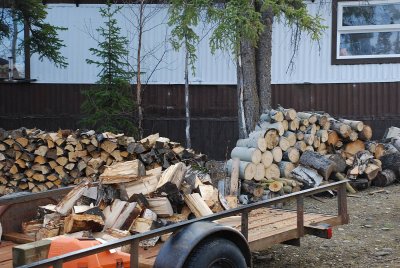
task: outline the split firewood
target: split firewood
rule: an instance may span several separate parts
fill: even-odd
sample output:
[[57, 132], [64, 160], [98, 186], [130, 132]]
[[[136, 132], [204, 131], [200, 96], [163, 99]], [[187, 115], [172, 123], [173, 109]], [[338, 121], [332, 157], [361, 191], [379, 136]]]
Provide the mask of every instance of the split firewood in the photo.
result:
[[160, 217], [168, 217], [173, 215], [173, 210], [170, 201], [165, 197], [157, 197], [153, 198], [149, 198], [147, 199], [149, 203], [149, 208], [154, 212]]
[[351, 155], [355, 155], [357, 152], [365, 150], [365, 143], [360, 140], [356, 140], [356, 141], [346, 144], [345, 148], [345, 152], [351, 156]]
[[84, 181], [84, 182], [79, 185], [78, 185], [67, 194], [57, 205], [55, 209], [57, 212], [64, 216], [68, 214], [72, 209], [76, 202], [83, 194], [89, 186], [89, 181]]
[[103, 230], [104, 226], [104, 222], [101, 216], [97, 215], [82, 214], [69, 214], [64, 220], [64, 233], [72, 233], [82, 231], [86, 231], [99, 232]]
[[174, 183], [179, 190], [181, 185], [181, 184], [185, 176], [185, 174], [187, 170], [185, 165], [185, 164], [181, 163], [181, 162], [171, 166], [165, 170], [161, 176], [161, 177], [157, 186], [158, 189], [168, 182]]
[[137, 160], [128, 161], [115, 164], [106, 168], [100, 176], [100, 178], [103, 184], [112, 184], [128, 182], [136, 180], [140, 177], [145, 175], [145, 168], [142, 162], [136, 159]]
[[184, 198], [185, 202], [192, 212], [197, 218], [213, 214], [213, 213], [202, 198], [198, 193], [194, 193], [192, 194], [184, 195]]

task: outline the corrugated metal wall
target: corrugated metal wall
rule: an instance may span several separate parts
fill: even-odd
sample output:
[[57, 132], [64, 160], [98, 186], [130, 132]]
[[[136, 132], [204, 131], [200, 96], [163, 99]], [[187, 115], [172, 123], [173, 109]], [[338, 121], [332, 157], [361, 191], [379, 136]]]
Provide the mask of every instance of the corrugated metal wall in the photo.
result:
[[[347, 83], [370, 82], [388, 82], [399, 81], [400, 64], [331, 65], [331, 39], [332, 10], [330, 1], [317, 0], [313, 2], [307, 1], [311, 13], [321, 15], [325, 20], [324, 24], [328, 26], [319, 42], [312, 42], [306, 34], [302, 35], [298, 50], [293, 61], [293, 68], [288, 68], [294, 50], [291, 46], [292, 28], [285, 26], [284, 22], [275, 21], [273, 29], [272, 84], [312, 83]], [[94, 29], [101, 25], [101, 19], [98, 13], [99, 5], [80, 4], [78, 8], [73, 4], [47, 5], [50, 7], [48, 19], [51, 24], [68, 27], [67, 31], [60, 33], [61, 38], [65, 41], [66, 47], [62, 49], [62, 53], [67, 57], [70, 64], [67, 69], [57, 69], [47, 61], [42, 62], [34, 55], [32, 59], [32, 78], [36, 78], [40, 83], [94, 83], [97, 79], [98, 70], [93, 66], [87, 65], [85, 60], [90, 57], [89, 48], [97, 46], [93, 38], [97, 36]], [[153, 69], [157, 69], [148, 81], [153, 84], [184, 84], [184, 78], [183, 65], [185, 53], [173, 51], [168, 41], [170, 28], [166, 25], [167, 19], [167, 7], [159, 5], [148, 5], [146, 10], [147, 14], [154, 14], [146, 25], [147, 30], [144, 35], [144, 49], [143, 54], [149, 54], [143, 61], [144, 73], [144, 80], [148, 79]], [[201, 23], [196, 31], [203, 37], [198, 47], [198, 59], [196, 63], [196, 75], [190, 75], [190, 81], [195, 84], [236, 84], [236, 74], [235, 63], [229, 53], [219, 51], [213, 56], [210, 51], [208, 26]], [[130, 37], [132, 51], [131, 62], [134, 62], [134, 55], [137, 39], [137, 34], [131, 22], [138, 7], [125, 6], [121, 14], [117, 16], [123, 33]], [[162, 61], [157, 64], [163, 54]]]
[[[60, 32], [60, 37], [66, 45], [61, 51], [68, 60], [69, 66], [65, 69], [56, 69], [48, 60], [41, 61], [34, 54], [31, 61], [31, 77], [42, 83], [94, 83], [98, 80], [97, 75], [99, 71], [94, 65], [88, 65], [85, 60], [93, 57], [88, 49], [98, 46], [95, 40], [99, 38], [95, 29], [103, 25], [99, 10], [100, 5], [81, 4], [78, 8], [72, 4], [61, 4], [57, 5], [49, 5], [48, 16], [47, 20], [52, 24], [68, 28], [68, 30]], [[142, 54], [142, 64], [143, 80], [153, 84], [184, 84], [184, 50], [174, 51], [169, 41], [171, 28], [167, 24], [167, 7], [163, 5], [146, 5], [145, 14], [148, 19], [144, 26]], [[207, 26], [201, 22], [197, 28], [197, 33], [202, 39], [198, 45], [197, 52], [196, 72], [193, 76], [190, 71], [190, 82], [196, 84], [236, 84], [236, 67], [229, 54], [218, 50], [213, 56], [209, 47], [207, 34], [209, 33]], [[138, 12], [138, 5], [124, 5], [120, 13], [116, 16], [122, 35], [128, 36], [131, 52], [129, 62], [136, 63], [137, 33], [135, 16]]]
[[[272, 99], [274, 107], [279, 104], [285, 107], [292, 107], [300, 111], [325, 111], [336, 117], [363, 120], [373, 126], [374, 138], [380, 139], [387, 127], [400, 125], [400, 83], [359, 83], [357, 84], [333, 84], [273, 85]], [[0, 84], [0, 127], [10, 129], [22, 127], [36, 127], [49, 130], [56, 130], [60, 128], [77, 128], [77, 122], [80, 117], [80, 105], [81, 99], [80, 90], [89, 85], [47, 84]], [[191, 120], [191, 131], [193, 148], [206, 154], [215, 159], [225, 159], [225, 155], [235, 143], [238, 137], [237, 124], [237, 111], [236, 86], [190, 86]], [[144, 109], [145, 115], [144, 126], [147, 134], [158, 132], [163, 136], [169, 137], [173, 140], [184, 143], [185, 139], [184, 96], [184, 87], [180, 85], [149, 85], [144, 92]]]
[[273, 28], [272, 75], [272, 84], [317, 83], [346, 83], [387, 82], [400, 81], [400, 64], [375, 64], [353, 65], [331, 65], [331, 59], [332, 35], [331, 31], [332, 15], [331, 1], [316, 0], [314, 3], [307, 1], [309, 9], [312, 14], [320, 14], [324, 20], [324, 24], [328, 27], [319, 42], [313, 42], [306, 34], [302, 34], [299, 48], [294, 59], [293, 69], [288, 68], [294, 50], [291, 46], [292, 28], [286, 26], [282, 23], [275, 23]]

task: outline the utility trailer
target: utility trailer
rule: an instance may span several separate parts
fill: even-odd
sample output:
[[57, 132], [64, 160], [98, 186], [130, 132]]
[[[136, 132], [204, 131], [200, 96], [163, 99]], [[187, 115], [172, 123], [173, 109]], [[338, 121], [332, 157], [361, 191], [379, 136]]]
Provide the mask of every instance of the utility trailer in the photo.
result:
[[[189, 220], [127, 237], [89, 248], [19, 266], [18, 267], [51, 267], [58, 268], [63, 267], [63, 263], [109, 250], [126, 245], [131, 245], [130, 258], [130, 267], [153, 267], [157, 268], [202, 267], [252, 267], [251, 251], [265, 250], [275, 244], [283, 243], [292, 245], [300, 246], [300, 238], [307, 234], [329, 239], [332, 235], [332, 227], [348, 223], [347, 203], [345, 181], [340, 181], [330, 184], [243, 206], [200, 218]], [[309, 196], [329, 190], [337, 190], [337, 215], [314, 213], [305, 213], [304, 208], [304, 199]], [[0, 197], [0, 205], [30, 203], [41, 198], [49, 198], [67, 193], [68, 189], [60, 189], [43, 193], [24, 195], [17, 198]], [[140, 241], [169, 233], [174, 233], [166, 242], [146, 250], [138, 246]], [[296, 209], [290, 210], [273, 208], [280, 203], [291, 201], [296, 200]], [[46, 256], [46, 247], [36, 248], [37, 255]], [[16, 246], [13, 251], [14, 265], [17, 261]]]

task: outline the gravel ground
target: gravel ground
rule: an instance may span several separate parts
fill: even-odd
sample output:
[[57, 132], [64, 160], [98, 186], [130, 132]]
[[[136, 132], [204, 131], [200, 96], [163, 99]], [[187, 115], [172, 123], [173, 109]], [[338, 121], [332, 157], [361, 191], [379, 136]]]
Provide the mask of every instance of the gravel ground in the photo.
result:
[[[357, 193], [357, 197], [348, 197], [348, 211], [350, 215], [350, 224], [338, 226], [333, 229], [333, 238], [329, 240], [311, 236], [302, 238], [300, 247], [281, 245], [276, 245], [264, 252], [253, 252], [254, 268], [269, 267], [368, 267], [400, 267], [400, 183], [384, 188], [371, 187], [367, 190]], [[336, 213], [337, 198], [319, 198], [319, 200], [308, 197], [305, 201], [305, 210], [309, 212]], [[223, 162], [210, 161], [209, 166], [213, 180], [218, 180], [224, 177], [223, 170]]]

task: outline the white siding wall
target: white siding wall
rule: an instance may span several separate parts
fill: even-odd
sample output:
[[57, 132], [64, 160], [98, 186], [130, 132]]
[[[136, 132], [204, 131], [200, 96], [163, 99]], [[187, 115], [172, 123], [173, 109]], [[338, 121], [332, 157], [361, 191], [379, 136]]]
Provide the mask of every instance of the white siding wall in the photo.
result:
[[344, 83], [367, 82], [383, 82], [400, 81], [400, 64], [375, 64], [353, 65], [331, 65], [331, 35], [332, 14], [330, 1], [325, 1], [328, 3], [322, 6], [318, 0], [313, 3], [309, 2], [308, 6], [310, 11], [315, 14], [319, 12], [325, 20], [324, 24], [329, 27], [325, 32], [320, 43], [312, 42], [308, 36], [302, 35], [300, 46], [294, 62], [294, 71], [287, 71], [290, 60], [291, 54], [293, 50], [290, 45], [291, 29], [281, 24], [275, 24], [273, 30], [272, 82], [275, 84], [289, 84], [310, 82], [311, 83]]
[[[387, 82], [400, 80], [400, 64], [331, 65], [331, 3], [321, 5], [318, 0], [313, 3], [309, 2], [309, 10], [314, 14], [318, 12], [325, 18], [325, 25], [329, 26], [319, 43], [313, 42], [306, 35], [302, 36], [299, 49], [295, 58], [293, 71], [287, 70], [293, 50], [290, 45], [291, 29], [279, 23], [274, 24], [273, 33], [272, 83], [277, 84], [308, 83], [344, 83], [367, 82]], [[65, 69], [57, 69], [47, 61], [41, 62], [33, 55], [31, 66], [32, 78], [36, 78], [40, 83], [95, 83], [98, 71], [95, 66], [86, 64], [85, 60], [90, 57], [89, 48], [95, 47], [96, 43], [91, 36], [96, 36], [96, 28], [102, 25], [97, 5], [49, 5], [51, 9], [48, 17], [49, 22], [56, 25], [68, 27], [68, 30], [60, 34], [66, 45], [61, 51], [68, 58], [69, 66]], [[146, 57], [143, 62], [144, 81], [155, 67], [162, 54], [166, 51], [165, 55], [154, 73], [148, 81], [153, 84], [184, 84], [184, 55], [183, 50], [177, 52], [173, 51], [169, 43], [164, 41], [169, 38], [169, 28], [166, 24], [167, 9], [165, 7], [147, 23], [147, 29], [151, 29], [144, 34], [144, 49], [143, 54], [153, 50], [157, 52], [152, 56]], [[208, 44], [208, 38], [204, 37], [198, 47], [198, 60], [196, 64], [196, 74], [190, 77], [191, 84], [236, 84], [236, 72], [235, 63], [229, 53], [218, 51], [215, 56], [211, 54]], [[133, 20], [133, 12], [126, 6], [118, 18], [122, 32], [128, 36], [132, 43], [132, 57], [134, 57], [137, 37], [133, 26], [128, 20]], [[197, 28], [200, 35], [208, 30], [203, 24]], [[154, 5], [146, 10], [149, 12], [158, 7]]]
[[[98, 11], [100, 5], [81, 5], [77, 7], [73, 5], [49, 5], [48, 21], [52, 24], [69, 28], [68, 30], [60, 32], [60, 38], [64, 40], [66, 47], [62, 49], [62, 54], [68, 58], [69, 66], [65, 69], [56, 68], [46, 60], [42, 62], [34, 55], [31, 61], [31, 77], [42, 83], [96, 83], [98, 70], [94, 65], [86, 64], [86, 59], [93, 58], [88, 49], [96, 46], [94, 39], [98, 37], [95, 29], [102, 25], [102, 19]], [[168, 41], [170, 28], [166, 24], [167, 8], [162, 6], [150, 5], [146, 9], [147, 14], [153, 14], [154, 10], [158, 10], [157, 15], [152, 17], [146, 25], [146, 31], [143, 36], [143, 46], [142, 55], [147, 55], [142, 63], [143, 81], [149, 79], [149, 83], [158, 84], [184, 84], [184, 51], [174, 51]], [[204, 37], [198, 46], [198, 60], [196, 64], [196, 74], [190, 76], [190, 83], [195, 84], [236, 84], [235, 64], [227, 53], [219, 51], [215, 55], [211, 54], [208, 44], [208, 38]], [[135, 21], [132, 9], [125, 6], [117, 19], [124, 35], [128, 36], [132, 46], [131, 62], [136, 62], [137, 32], [130, 21]], [[198, 27], [200, 36], [208, 32], [203, 24]]]

